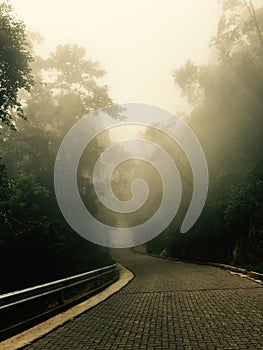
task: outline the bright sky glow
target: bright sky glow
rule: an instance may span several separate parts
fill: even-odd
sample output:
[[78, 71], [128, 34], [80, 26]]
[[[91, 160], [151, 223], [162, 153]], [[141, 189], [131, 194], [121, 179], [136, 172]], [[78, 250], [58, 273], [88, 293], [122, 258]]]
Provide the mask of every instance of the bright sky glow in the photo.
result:
[[174, 113], [176, 108], [181, 102], [172, 80], [172, 72], [181, 66], [188, 58], [200, 64], [208, 59], [209, 51], [208, 45], [211, 37], [216, 31], [220, 8], [217, 0], [107, 0], [85, 0], [65, 1], [43, 0], [10, 0], [18, 15], [26, 24], [28, 29], [39, 32], [44, 39], [43, 44], [38, 48], [38, 52], [44, 56], [55, 49], [56, 44], [75, 43], [85, 47], [89, 58], [98, 61], [108, 73], [104, 80], [110, 86], [110, 94], [114, 101], [119, 103], [132, 102], [142, 102], [157, 105]]

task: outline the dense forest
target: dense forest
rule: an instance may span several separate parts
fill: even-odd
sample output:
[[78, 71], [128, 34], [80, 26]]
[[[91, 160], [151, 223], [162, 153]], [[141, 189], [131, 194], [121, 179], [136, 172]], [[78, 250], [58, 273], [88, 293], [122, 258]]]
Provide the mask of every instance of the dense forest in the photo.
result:
[[[110, 263], [112, 260], [108, 249], [88, 242], [71, 229], [62, 216], [57, 203], [54, 188], [54, 164], [59, 147], [68, 130], [81, 118], [90, 112], [113, 104], [106, 87], [100, 80], [106, 73], [98, 64], [88, 59], [84, 48], [73, 44], [59, 45], [46, 59], [36, 54], [35, 47], [42, 39], [39, 34], [26, 31], [26, 24], [18, 18], [11, 6], [1, 3], [0, 9], [0, 257], [1, 293], [82, 272]], [[183, 118], [197, 136], [206, 156], [209, 170], [209, 193], [204, 209], [199, 219], [189, 232], [180, 234], [180, 226], [191, 198], [192, 186], [192, 172], [187, 160], [180, 148], [173, 150], [170, 139], [150, 129], [143, 131], [143, 137], [156, 141], [176, 159], [181, 173], [184, 193], [180, 209], [174, 220], [164, 232], [144, 246], [148, 252], [188, 260], [209, 261], [232, 264], [263, 272], [263, 117], [263, 41], [261, 29], [263, 25], [263, 8], [255, 9], [250, 1], [224, 0], [217, 32], [210, 44], [211, 51], [208, 63], [199, 66], [189, 60], [173, 73], [174, 85], [179, 88], [187, 106]], [[120, 227], [132, 226], [144, 221], [149, 215], [147, 211], [119, 217], [99, 205], [92, 184], [91, 169], [99, 155], [110, 142], [109, 135], [103, 134], [91, 144], [88, 154], [84, 152], [78, 168], [79, 191], [86, 206], [92, 214], [113, 225], [118, 223]], [[143, 177], [155, 191], [150, 197], [152, 212], [156, 211], [161, 197], [158, 174], [152, 172], [148, 165], [134, 161], [117, 171], [112, 182], [116, 187], [116, 192], [122, 199], [123, 189], [134, 178]], [[112, 117], [119, 118], [117, 105], [116, 112]], [[91, 168], [85, 167], [88, 161]]]
[[[0, 118], [2, 122], [0, 134], [0, 258], [1, 292], [20, 288], [86, 271], [99, 266], [104, 266], [112, 261], [107, 249], [93, 244], [83, 239], [67, 225], [57, 205], [53, 182], [54, 163], [59, 146], [66, 132], [77, 120], [87, 113], [112, 103], [106, 86], [100, 84], [99, 80], [105, 73], [98, 64], [87, 59], [85, 49], [76, 45], [60, 45], [46, 60], [34, 54], [34, 44], [42, 39], [35, 33], [28, 33], [24, 23], [17, 18], [10, 5], [0, 4]], [[86, 190], [91, 185], [86, 178], [84, 186]], [[95, 157], [98, 146], [93, 144]], [[97, 211], [93, 203], [93, 212]]]
[[263, 272], [263, 115], [263, 42], [261, 29], [263, 25], [263, 8], [255, 9], [250, 1], [224, 0], [222, 4], [222, 12], [216, 36], [211, 40], [211, 52], [209, 63], [199, 66], [189, 61], [173, 74], [174, 81], [190, 106], [190, 113], [185, 114], [185, 119], [195, 132], [201, 143], [207, 159], [210, 176], [209, 192], [204, 210], [198, 221], [188, 233], [183, 234], [179, 232], [178, 217], [164, 233], [147, 245], [148, 252], [166, 255], [183, 259], [218, 262], [232, 264]]

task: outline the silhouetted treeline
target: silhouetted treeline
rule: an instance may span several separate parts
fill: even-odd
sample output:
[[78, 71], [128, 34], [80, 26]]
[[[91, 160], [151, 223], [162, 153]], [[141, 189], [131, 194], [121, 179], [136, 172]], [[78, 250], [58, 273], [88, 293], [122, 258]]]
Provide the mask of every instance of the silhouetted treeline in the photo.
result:
[[[46, 60], [36, 56], [33, 50], [34, 40], [41, 40], [38, 35], [32, 34], [28, 37], [23, 23], [15, 17], [10, 6], [2, 4], [0, 10], [0, 116], [2, 123], [0, 131], [0, 272], [1, 281], [0, 293], [86, 271], [110, 263], [111, 259], [108, 250], [88, 242], [71, 230], [60, 213], [55, 197], [53, 181], [54, 164], [58, 148], [65, 134], [76, 121], [92, 110], [111, 104], [106, 86], [100, 85], [97, 80], [105, 74], [98, 64], [87, 59], [85, 55], [85, 49], [74, 45], [59, 46]], [[82, 190], [89, 193], [90, 180], [80, 175], [85, 169], [79, 169]], [[99, 147], [97, 143], [93, 143], [93, 151], [89, 153], [90, 158], [96, 157]], [[92, 202], [93, 213], [97, 211], [92, 198], [85, 199]]]
[[211, 56], [208, 64], [198, 66], [189, 61], [180, 69], [174, 73], [174, 80], [191, 107], [191, 113], [186, 117], [186, 121], [196, 133], [204, 149], [207, 159], [210, 175], [210, 185], [208, 197], [204, 210], [198, 221], [190, 231], [184, 234], [179, 233], [179, 225], [176, 220], [160, 237], [148, 243], [148, 251], [158, 253], [163, 252], [174, 257], [204, 261], [214, 261], [239, 265], [263, 272], [263, 113], [263, 43], [261, 33], [257, 28], [263, 28], [263, 9], [258, 9], [254, 17], [252, 7], [249, 13], [243, 2], [224, 0], [222, 4], [222, 15], [219, 22], [217, 35], [211, 40]]

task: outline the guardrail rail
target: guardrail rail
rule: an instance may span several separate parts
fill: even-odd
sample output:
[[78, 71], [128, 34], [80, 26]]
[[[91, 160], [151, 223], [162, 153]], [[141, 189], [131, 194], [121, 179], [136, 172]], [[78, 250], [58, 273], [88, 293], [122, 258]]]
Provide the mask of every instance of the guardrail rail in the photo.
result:
[[[32, 287], [17, 291], [7, 293], [0, 295], [0, 340], [1, 340], [26, 328], [26, 326], [30, 326], [51, 316], [56, 313], [61, 311], [72, 305], [76, 304], [79, 299], [88, 298], [86, 297], [98, 292], [117, 279], [117, 264], [113, 264], [108, 266], [65, 278]], [[25, 320], [21, 320], [21, 313], [27, 313], [28, 309], [33, 309], [35, 306], [41, 304], [35, 304], [49, 297], [57, 299], [58, 305], [52, 309], [41, 311], [39, 315], [28, 316]], [[65, 304], [65, 292], [69, 290], [82, 285], [84, 286], [93, 281], [93, 288], [80, 298], [75, 297], [73, 302], [68, 300]], [[103, 283], [100, 282], [105, 275]], [[18, 323], [16, 319], [18, 314]]]

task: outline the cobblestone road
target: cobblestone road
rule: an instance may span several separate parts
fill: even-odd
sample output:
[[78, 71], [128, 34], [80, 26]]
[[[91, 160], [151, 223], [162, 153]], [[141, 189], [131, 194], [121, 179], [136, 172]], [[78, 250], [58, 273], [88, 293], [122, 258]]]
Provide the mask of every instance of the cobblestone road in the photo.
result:
[[119, 261], [135, 273], [136, 277], [127, 286], [104, 302], [67, 323], [26, 348], [32, 350], [42, 350], [117, 349], [125, 350], [134, 349], [170, 349], [185, 350], [196, 349], [200, 350], [263, 349], [263, 287], [254, 282], [218, 268], [166, 260], [146, 256], [122, 250], [116, 252]]

